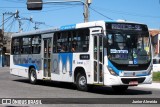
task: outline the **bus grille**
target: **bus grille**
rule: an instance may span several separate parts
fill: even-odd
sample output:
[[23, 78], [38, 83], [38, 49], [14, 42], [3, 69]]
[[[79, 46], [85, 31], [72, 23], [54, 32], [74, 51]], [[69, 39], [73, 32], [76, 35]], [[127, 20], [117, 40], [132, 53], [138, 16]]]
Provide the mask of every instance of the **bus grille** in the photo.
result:
[[124, 84], [129, 84], [129, 82], [134, 81], [138, 81], [138, 83], [143, 83], [145, 79], [145, 77], [141, 78], [123, 78], [121, 79]]

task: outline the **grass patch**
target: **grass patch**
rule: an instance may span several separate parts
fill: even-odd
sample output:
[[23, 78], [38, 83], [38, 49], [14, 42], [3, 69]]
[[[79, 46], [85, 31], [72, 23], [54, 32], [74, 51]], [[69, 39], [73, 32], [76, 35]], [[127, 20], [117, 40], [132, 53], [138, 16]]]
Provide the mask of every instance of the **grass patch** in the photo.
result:
[[153, 81], [159, 81], [160, 83], [160, 72], [153, 72]]

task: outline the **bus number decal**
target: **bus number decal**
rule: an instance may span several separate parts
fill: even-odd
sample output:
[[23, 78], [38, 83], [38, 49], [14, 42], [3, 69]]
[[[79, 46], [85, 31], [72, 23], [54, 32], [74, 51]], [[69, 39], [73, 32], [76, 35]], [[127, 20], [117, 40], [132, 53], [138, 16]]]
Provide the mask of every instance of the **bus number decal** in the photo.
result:
[[90, 59], [90, 55], [88, 54], [81, 54], [80, 56], [80, 60], [89, 60]]

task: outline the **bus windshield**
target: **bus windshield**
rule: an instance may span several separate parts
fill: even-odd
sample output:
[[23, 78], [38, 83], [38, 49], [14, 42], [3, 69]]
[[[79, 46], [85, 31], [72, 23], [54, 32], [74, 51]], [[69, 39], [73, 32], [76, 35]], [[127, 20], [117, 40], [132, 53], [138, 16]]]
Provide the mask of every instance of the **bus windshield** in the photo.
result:
[[130, 31], [124, 30], [126, 31], [114, 30], [110, 30], [112, 31], [108, 31], [106, 36], [107, 38], [107, 45], [108, 43], [107, 50], [109, 60], [118, 64], [145, 64], [149, 63], [151, 59], [151, 55], [149, 35], [147, 32], [139, 31]]
[[106, 36], [104, 40], [104, 46], [106, 47], [107, 51], [108, 58], [111, 63], [118, 69], [123, 70], [146, 70], [148, 67], [151, 61], [151, 47], [149, 35], [148, 28], [146, 25], [133, 23], [106, 23]]

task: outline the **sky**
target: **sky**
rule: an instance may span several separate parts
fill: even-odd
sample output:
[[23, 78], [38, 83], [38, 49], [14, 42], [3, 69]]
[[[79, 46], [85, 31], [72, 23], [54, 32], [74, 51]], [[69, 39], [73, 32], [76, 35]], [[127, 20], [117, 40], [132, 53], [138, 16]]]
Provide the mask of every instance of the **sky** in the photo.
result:
[[[90, 16], [88, 21], [107, 20], [116, 20], [120, 19], [130, 21], [136, 22], [143, 23], [148, 25], [149, 29], [160, 29], [160, 0], [92, 0], [92, 2], [89, 9]], [[15, 13], [18, 9], [20, 18], [28, 18], [32, 17], [34, 22], [45, 22], [45, 24], [42, 24], [38, 26], [41, 29], [45, 29], [53, 27], [60, 27], [58, 26], [73, 24], [85, 22], [84, 21], [83, 13], [84, 9], [82, 3], [71, 3], [65, 4], [67, 3], [55, 4], [45, 4], [43, 5], [43, 9], [39, 11], [31, 11], [27, 10], [26, 0], [0, 0], [0, 30], [2, 27], [2, 19], [3, 13], [8, 12], [10, 12]], [[11, 15], [4, 14], [4, 18], [7, 22], [5, 24], [5, 32], [18, 32], [19, 28], [18, 22], [19, 21], [14, 18], [15, 17], [9, 18]], [[35, 24], [27, 20], [22, 20], [22, 26], [23, 32], [29, 31], [34, 29]], [[43, 0], [44, 2], [49, 1], [55, 1], [53, 0]]]

